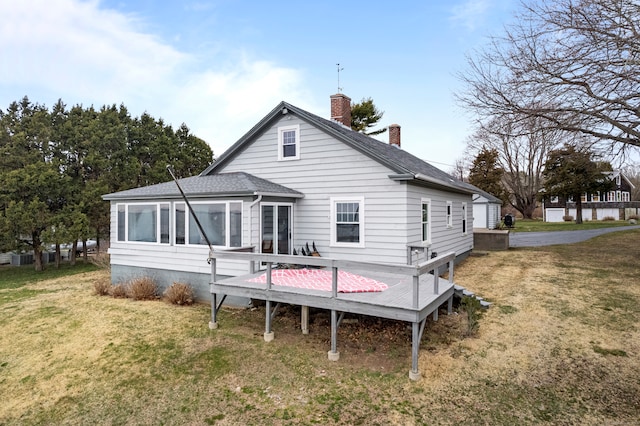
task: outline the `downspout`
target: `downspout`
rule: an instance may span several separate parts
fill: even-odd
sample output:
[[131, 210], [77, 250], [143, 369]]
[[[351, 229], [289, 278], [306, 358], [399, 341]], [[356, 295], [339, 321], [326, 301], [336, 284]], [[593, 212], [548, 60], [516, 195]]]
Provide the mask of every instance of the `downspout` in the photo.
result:
[[264, 195], [260, 194], [249, 206], [249, 245], [251, 245], [252, 235], [252, 209], [256, 204], [260, 203]]

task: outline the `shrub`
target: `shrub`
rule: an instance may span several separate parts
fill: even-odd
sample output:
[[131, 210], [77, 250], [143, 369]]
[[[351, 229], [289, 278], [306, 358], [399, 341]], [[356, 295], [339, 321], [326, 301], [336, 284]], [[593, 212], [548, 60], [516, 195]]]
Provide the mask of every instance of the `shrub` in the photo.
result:
[[95, 294], [101, 296], [105, 296], [110, 294], [111, 286], [110, 279], [108, 278], [101, 278], [94, 283], [94, 290]]
[[178, 282], [174, 282], [164, 293], [166, 300], [170, 303], [178, 305], [189, 305], [193, 304], [194, 300], [194, 293], [193, 289], [189, 284], [185, 283]]
[[479, 329], [479, 319], [482, 313], [482, 307], [480, 301], [474, 297], [467, 296], [463, 296], [461, 302], [461, 307], [467, 314], [467, 318], [468, 320], [467, 325], [466, 336], [472, 336], [476, 335]]
[[135, 300], [152, 300], [157, 298], [158, 289], [156, 283], [152, 278], [148, 277], [141, 277], [132, 280], [129, 284], [127, 290], [127, 295], [131, 298]]
[[123, 298], [127, 297], [127, 292], [126, 285], [121, 283], [114, 285], [111, 288], [110, 293], [112, 297], [117, 298]]
[[574, 220], [573, 216], [569, 215], [564, 215], [563, 217], [563, 221], [568, 222], [572, 222]]
[[640, 216], [633, 214], [628, 217], [629, 220], [636, 220], [636, 221], [640, 219]]
[[602, 221], [615, 221], [615, 218], [611, 216], [606, 216], [602, 218]]

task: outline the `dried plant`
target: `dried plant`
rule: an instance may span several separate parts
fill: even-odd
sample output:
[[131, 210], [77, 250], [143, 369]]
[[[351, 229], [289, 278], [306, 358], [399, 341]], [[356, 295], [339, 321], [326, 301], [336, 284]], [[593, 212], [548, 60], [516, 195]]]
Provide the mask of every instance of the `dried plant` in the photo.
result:
[[152, 300], [157, 298], [158, 289], [156, 283], [152, 278], [148, 277], [141, 277], [132, 280], [127, 287], [127, 296], [135, 300]]
[[111, 285], [110, 279], [107, 277], [103, 277], [94, 282], [94, 291], [96, 295], [103, 296], [109, 295], [112, 286]]
[[126, 285], [122, 283], [119, 283], [112, 286], [110, 292], [111, 296], [115, 298], [123, 298], [127, 297], [127, 290]]
[[189, 305], [193, 304], [195, 298], [193, 289], [190, 284], [178, 282], [174, 282], [164, 293], [165, 298], [169, 303], [179, 305]]

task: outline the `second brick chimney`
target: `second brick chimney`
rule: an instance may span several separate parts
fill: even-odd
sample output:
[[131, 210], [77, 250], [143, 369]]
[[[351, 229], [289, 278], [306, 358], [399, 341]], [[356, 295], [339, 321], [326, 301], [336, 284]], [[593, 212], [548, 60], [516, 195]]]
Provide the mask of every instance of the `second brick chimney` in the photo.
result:
[[401, 146], [401, 129], [400, 125], [396, 124], [391, 124], [389, 127], [389, 144], [397, 146], [399, 149]]
[[330, 96], [331, 102], [331, 119], [335, 120], [341, 123], [345, 126], [351, 128], [351, 99], [347, 96], [341, 93]]

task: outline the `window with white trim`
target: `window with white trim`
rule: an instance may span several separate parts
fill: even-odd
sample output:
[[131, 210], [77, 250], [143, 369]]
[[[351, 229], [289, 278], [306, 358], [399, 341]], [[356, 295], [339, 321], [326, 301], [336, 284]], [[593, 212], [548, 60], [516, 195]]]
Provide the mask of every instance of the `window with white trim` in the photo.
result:
[[[190, 202], [191, 206], [210, 243], [214, 246], [229, 247], [240, 247], [242, 242], [242, 202]], [[207, 241], [200, 230], [193, 216], [185, 207], [185, 203], [176, 203], [174, 216], [175, 236], [175, 244], [180, 245], [184, 244], [191, 245], [206, 245]]]
[[622, 201], [625, 202], [629, 202], [630, 200], [630, 194], [629, 192], [623, 191], [622, 194]]
[[467, 204], [466, 202], [462, 202], [462, 233], [466, 235], [467, 233]]
[[170, 244], [170, 219], [169, 217], [170, 203], [133, 203], [129, 204], [117, 204], [117, 241]]
[[447, 200], [446, 205], [446, 226], [450, 228], [453, 227], [453, 221], [452, 202]]
[[559, 197], [557, 196], [550, 196], [550, 202], [553, 203], [558, 203], [559, 201]]
[[299, 125], [288, 126], [278, 127], [277, 131], [278, 133], [278, 161], [292, 160], [296, 160], [300, 158], [300, 150]]
[[364, 247], [364, 198], [360, 197], [354, 198], [331, 198], [331, 241], [332, 245], [337, 246]]
[[421, 227], [422, 241], [430, 243], [431, 239], [431, 231], [430, 227], [431, 223], [431, 199], [422, 199], [421, 208]]

